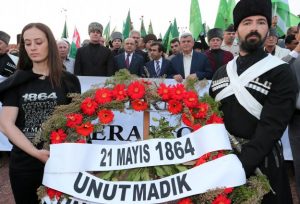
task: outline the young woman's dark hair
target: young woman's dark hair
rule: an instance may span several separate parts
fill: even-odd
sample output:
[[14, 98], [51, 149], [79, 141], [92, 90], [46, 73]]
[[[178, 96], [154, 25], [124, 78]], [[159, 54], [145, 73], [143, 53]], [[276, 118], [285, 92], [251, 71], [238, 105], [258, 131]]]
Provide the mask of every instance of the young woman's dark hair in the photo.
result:
[[29, 57], [25, 49], [24, 34], [24, 32], [31, 28], [36, 28], [40, 30], [45, 34], [48, 41], [48, 57], [47, 61], [49, 68], [49, 78], [53, 86], [60, 86], [61, 82], [62, 81], [60, 81], [63, 68], [63, 65], [61, 60], [60, 59], [57, 46], [56, 41], [51, 30], [50, 29], [47, 25], [40, 23], [30, 23], [24, 27], [21, 34], [21, 38], [19, 52], [19, 59], [17, 67], [17, 69], [24, 70], [28, 70], [32, 69], [33, 64], [31, 59]]

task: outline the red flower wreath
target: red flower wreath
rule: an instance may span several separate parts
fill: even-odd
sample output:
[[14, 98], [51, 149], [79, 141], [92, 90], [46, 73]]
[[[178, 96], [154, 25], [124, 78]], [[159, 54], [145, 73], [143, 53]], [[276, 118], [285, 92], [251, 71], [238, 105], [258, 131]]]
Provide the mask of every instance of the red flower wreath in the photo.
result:
[[[162, 83], [158, 85], [142, 80], [137, 80], [127, 84], [116, 84], [112, 86], [96, 89], [95, 92], [82, 99], [78, 109], [73, 112], [65, 115], [65, 122], [64, 126], [50, 132], [50, 136], [51, 144], [66, 142], [86, 143], [86, 139], [94, 130], [94, 125], [90, 122], [94, 119], [98, 118], [100, 125], [107, 125], [114, 121], [114, 114], [112, 110], [114, 106], [118, 107], [117, 110], [123, 111], [126, 103], [127, 104], [136, 111], [144, 111], [150, 108], [153, 103], [165, 102], [167, 105], [167, 110], [173, 115], [181, 115], [181, 121], [193, 130], [196, 130], [207, 124], [214, 123], [223, 123], [222, 119], [219, 115], [219, 113], [214, 113], [210, 104], [202, 101], [195, 90], [187, 90], [183, 84], [169, 85]], [[214, 154], [208, 154], [204, 155], [197, 160], [195, 166], [197, 166], [216, 158], [223, 156], [223, 152], [221, 151]], [[226, 196], [230, 192], [230, 188], [215, 198], [214, 203], [227, 203], [231, 201]], [[59, 199], [61, 193], [52, 189], [47, 188], [47, 193], [51, 199], [55, 198]], [[182, 204], [188, 204], [193, 203], [192, 198], [184, 198], [177, 203]], [[75, 140], [69, 141], [67, 134], [73, 133], [78, 136]]]

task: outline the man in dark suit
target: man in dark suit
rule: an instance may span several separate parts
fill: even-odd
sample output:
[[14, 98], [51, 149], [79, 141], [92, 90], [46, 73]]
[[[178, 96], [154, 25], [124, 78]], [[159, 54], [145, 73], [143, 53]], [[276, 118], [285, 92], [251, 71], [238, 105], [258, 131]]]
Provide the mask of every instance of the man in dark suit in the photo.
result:
[[134, 75], [142, 76], [143, 73], [144, 61], [143, 57], [135, 53], [134, 52], [136, 48], [136, 44], [134, 39], [132, 38], [127, 38], [124, 42], [124, 48], [125, 52], [118, 55], [114, 57], [115, 70], [117, 71], [121, 69], [126, 68], [130, 71], [131, 74], [136, 74]]
[[164, 58], [163, 55], [163, 47], [161, 43], [157, 42], [153, 42], [150, 46], [149, 52], [152, 59], [152, 60], [145, 64], [147, 71], [145, 74], [146, 77], [155, 78], [163, 76], [168, 77], [170, 74], [170, 61]]
[[204, 54], [197, 52], [193, 51], [194, 41], [191, 33], [183, 33], [180, 37], [180, 45], [182, 53], [179, 54], [172, 58], [171, 63], [171, 77], [173, 77], [177, 82], [181, 82], [186, 78], [197, 78], [201, 80], [205, 78], [207, 79], [211, 79], [212, 77], [212, 72], [208, 59]]
[[113, 63], [113, 58], [112, 54], [110, 50], [99, 43], [100, 39], [102, 36], [103, 27], [100, 23], [94, 22], [90, 24], [88, 29], [90, 38], [89, 44], [85, 46], [78, 49], [76, 54], [74, 72], [75, 75], [90, 76], [110, 76], [114, 74]]

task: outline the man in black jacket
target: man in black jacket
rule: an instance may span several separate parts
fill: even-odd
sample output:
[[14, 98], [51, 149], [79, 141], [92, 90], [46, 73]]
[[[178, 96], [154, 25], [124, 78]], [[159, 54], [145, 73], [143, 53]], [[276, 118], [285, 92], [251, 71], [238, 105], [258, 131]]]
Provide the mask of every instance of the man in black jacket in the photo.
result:
[[8, 53], [8, 45], [10, 40], [10, 36], [6, 33], [2, 31], [0, 31], [0, 75], [4, 77], [7, 77], [11, 75], [15, 72], [17, 63], [19, 58]]
[[279, 204], [283, 203], [288, 204], [292, 203], [292, 199], [287, 175], [284, 164], [280, 139], [294, 111], [297, 91], [297, 84], [291, 70], [288, 65], [278, 58], [265, 53], [262, 46], [271, 25], [271, 15], [272, 11], [271, 0], [243, 0], [238, 2], [233, 12], [234, 20], [234, 26], [239, 38], [240, 44], [240, 50], [239, 57], [235, 58], [226, 65], [218, 69], [213, 77], [210, 89], [210, 93], [216, 100], [221, 102], [221, 109], [224, 114], [224, 120], [225, 126], [230, 134], [240, 139], [242, 146], [241, 152], [238, 156], [248, 177], [254, 174], [256, 168], [260, 168], [262, 172], [266, 175], [275, 194], [271, 192], [264, 196], [262, 203]]
[[89, 25], [88, 31], [90, 36], [90, 41], [88, 45], [80, 48], [77, 51], [75, 61], [74, 74], [84, 76], [110, 76], [114, 74], [113, 56], [110, 50], [99, 43], [100, 37], [102, 36], [103, 26], [96, 22], [94, 22]]

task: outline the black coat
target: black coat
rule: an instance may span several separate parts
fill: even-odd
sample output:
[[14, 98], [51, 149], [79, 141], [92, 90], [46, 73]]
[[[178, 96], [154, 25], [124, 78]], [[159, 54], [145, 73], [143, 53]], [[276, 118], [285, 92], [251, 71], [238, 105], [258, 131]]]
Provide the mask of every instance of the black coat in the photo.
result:
[[79, 48], [76, 55], [75, 62], [74, 73], [75, 75], [88, 76], [111, 76], [114, 74], [113, 57], [112, 52], [107, 48], [99, 44], [91, 44], [91, 43], [87, 45], [87, 46]]

